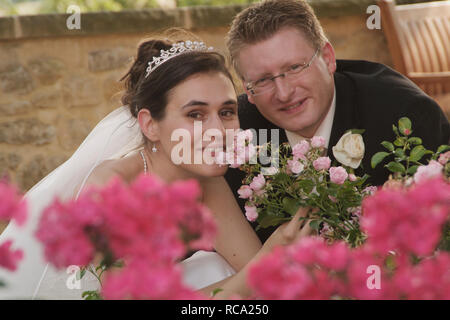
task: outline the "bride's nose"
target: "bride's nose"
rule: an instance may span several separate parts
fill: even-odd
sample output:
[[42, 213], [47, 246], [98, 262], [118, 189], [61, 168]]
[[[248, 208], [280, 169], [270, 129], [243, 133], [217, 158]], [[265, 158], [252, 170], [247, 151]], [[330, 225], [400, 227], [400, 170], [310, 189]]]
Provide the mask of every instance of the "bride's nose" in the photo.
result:
[[204, 123], [204, 128], [203, 128], [205, 131], [209, 129], [218, 129], [224, 137], [226, 130], [224, 124], [223, 119], [221, 119], [219, 115], [213, 115], [209, 120], [206, 125], [206, 127]]

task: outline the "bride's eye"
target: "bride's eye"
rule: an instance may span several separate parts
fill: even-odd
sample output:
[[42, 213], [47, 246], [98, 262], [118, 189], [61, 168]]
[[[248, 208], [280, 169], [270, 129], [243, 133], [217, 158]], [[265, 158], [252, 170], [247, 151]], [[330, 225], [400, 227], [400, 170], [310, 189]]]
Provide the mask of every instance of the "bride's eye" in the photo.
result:
[[202, 115], [200, 112], [189, 112], [187, 116], [194, 119], [200, 119]]
[[226, 117], [231, 117], [235, 115], [237, 113], [233, 110], [224, 110], [220, 112], [221, 116]]

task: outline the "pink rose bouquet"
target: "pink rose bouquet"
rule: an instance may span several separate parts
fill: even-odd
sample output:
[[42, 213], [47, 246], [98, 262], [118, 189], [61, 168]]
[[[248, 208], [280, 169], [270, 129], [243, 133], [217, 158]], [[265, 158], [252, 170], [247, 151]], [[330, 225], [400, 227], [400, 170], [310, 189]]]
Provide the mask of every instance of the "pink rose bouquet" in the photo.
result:
[[[278, 167], [264, 167], [256, 161], [252, 163], [244, 163], [237, 167], [247, 173], [241, 187], [238, 191], [240, 198], [246, 199], [245, 212], [247, 219], [258, 224], [257, 228], [265, 228], [271, 226], [276, 226], [290, 220], [300, 206], [319, 209], [310, 213], [307, 219], [311, 219], [310, 226], [320, 231], [320, 235], [326, 238], [330, 241], [343, 239], [353, 246], [360, 245], [364, 240], [365, 236], [360, 230], [358, 221], [362, 199], [369, 194], [364, 183], [369, 176], [360, 177], [354, 176], [354, 168], [346, 165], [337, 165], [333, 166], [329, 157], [323, 155], [326, 143], [324, 138], [316, 136], [309, 141], [304, 140], [291, 148], [288, 144], [282, 144], [279, 149], [280, 159]], [[351, 146], [358, 151], [352, 161], [360, 163], [360, 151], [364, 149], [360, 135], [357, 131], [347, 133]], [[269, 143], [265, 145], [256, 147], [257, 155], [263, 150], [270, 150], [273, 146]], [[343, 158], [347, 157], [346, 149], [342, 147], [341, 153]]]

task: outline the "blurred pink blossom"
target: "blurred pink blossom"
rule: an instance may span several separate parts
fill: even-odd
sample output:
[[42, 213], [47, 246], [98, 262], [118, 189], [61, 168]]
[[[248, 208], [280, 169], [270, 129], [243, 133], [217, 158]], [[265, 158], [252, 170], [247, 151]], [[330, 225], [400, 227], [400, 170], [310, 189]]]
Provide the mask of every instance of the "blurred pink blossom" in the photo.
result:
[[427, 179], [433, 178], [437, 176], [442, 175], [443, 167], [440, 163], [434, 160], [431, 160], [428, 165], [420, 166], [418, 168], [414, 176], [414, 179], [415, 183], [419, 183]]
[[23, 253], [21, 249], [15, 250], [11, 249], [12, 242], [11, 240], [7, 240], [7, 241], [1, 244], [0, 245], [0, 267], [2, 267], [7, 269], [11, 271], [15, 271], [17, 269], [19, 261], [23, 258]]
[[438, 161], [441, 165], [445, 166], [445, 165], [450, 159], [450, 151], [447, 151], [447, 152], [440, 154]]

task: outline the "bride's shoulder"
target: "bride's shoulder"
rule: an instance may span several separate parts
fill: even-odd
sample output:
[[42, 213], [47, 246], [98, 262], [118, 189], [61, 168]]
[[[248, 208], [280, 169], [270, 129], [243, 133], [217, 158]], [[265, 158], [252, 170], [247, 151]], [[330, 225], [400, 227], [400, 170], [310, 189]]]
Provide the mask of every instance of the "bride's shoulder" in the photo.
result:
[[117, 177], [125, 181], [129, 181], [133, 172], [133, 167], [134, 159], [130, 157], [131, 158], [125, 158], [109, 160], [102, 161], [98, 166], [96, 166], [93, 170], [86, 181], [86, 185], [92, 185], [101, 186], [106, 184], [113, 178]]

